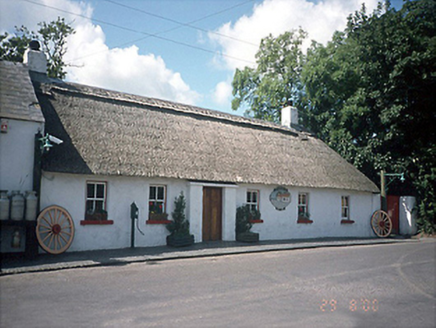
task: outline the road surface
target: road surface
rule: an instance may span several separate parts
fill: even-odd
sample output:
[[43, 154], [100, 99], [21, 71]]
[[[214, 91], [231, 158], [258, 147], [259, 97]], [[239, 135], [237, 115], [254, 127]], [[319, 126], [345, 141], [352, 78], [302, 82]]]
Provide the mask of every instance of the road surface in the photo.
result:
[[289, 327], [436, 327], [436, 239], [427, 239], [422, 241], [382, 245], [310, 249], [204, 258], [173, 260], [107, 267], [90, 268], [38, 273], [32, 273], [0, 277], [0, 327]]

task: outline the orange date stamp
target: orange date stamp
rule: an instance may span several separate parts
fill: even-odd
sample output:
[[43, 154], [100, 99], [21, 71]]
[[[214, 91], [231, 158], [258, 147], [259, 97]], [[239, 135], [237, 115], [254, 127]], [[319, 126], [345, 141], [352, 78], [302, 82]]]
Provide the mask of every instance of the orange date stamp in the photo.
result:
[[349, 311], [354, 312], [358, 311], [365, 312], [379, 312], [379, 301], [376, 299], [359, 298], [361, 299], [352, 299], [348, 302], [339, 302], [334, 299], [323, 299], [319, 307], [322, 312], [334, 312], [339, 309], [347, 308]]

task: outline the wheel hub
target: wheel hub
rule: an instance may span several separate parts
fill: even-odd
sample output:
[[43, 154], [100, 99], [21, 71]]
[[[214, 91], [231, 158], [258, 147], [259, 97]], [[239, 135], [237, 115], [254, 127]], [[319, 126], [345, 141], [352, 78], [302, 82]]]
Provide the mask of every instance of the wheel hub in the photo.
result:
[[58, 224], [54, 224], [52, 227], [52, 232], [56, 235], [60, 233], [61, 231], [61, 226]]

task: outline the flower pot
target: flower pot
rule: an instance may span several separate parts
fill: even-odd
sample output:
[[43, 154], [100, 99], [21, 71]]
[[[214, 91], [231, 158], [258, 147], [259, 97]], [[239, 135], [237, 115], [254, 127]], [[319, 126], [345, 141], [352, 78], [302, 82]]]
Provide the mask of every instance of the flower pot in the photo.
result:
[[107, 220], [107, 213], [94, 213], [92, 214], [85, 214], [85, 220], [98, 221], [103, 221]]
[[258, 242], [259, 240], [259, 233], [249, 232], [243, 232], [245, 233], [240, 233], [236, 235], [236, 240], [242, 242]]
[[168, 214], [166, 213], [149, 213], [149, 220], [154, 221], [164, 221], [168, 220]]
[[194, 235], [191, 235], [187, 234], [185, 235], [168, 235], [166, 239], [167, 243], [168, 246], [175, 247], [182, 247], [192, 245], [194, 242]]

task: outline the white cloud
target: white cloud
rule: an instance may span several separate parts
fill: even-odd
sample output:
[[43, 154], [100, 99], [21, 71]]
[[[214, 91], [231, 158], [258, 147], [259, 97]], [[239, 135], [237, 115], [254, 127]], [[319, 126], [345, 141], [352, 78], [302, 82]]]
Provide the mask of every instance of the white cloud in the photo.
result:
[[[10, 0], [0, 0], [0, 30], [3, 34], [3, 31], [14, 32], [14, 27], [24, 25], [31, 31], [35, 31], [39, 28], [37, 24], [41, 22], [48, 22], [56, 20], [58, 16], [64, 17], [67, 23], [72, 23], [76, 26], [85, 23], [87, 19], [75, 15], [91, 16], [93, 12], [93, 8], [84, 2], [75, 2], [67, 0], [38, 0], [34, 2], [42, 4], [39, 5], [22, 1]], [[65, 12], [60, 12], [50, 7], [61, 8]]]
[[232, 95], [232, 89], [231, 82], [229, 81], [220, 81], [216, 86], [213, 93], [213, 101], [219, 105], [225, 105], [229, 103]]
[[[44, 21], [49, 22], [57, 19], [59, 15], [65, 17], [66, 23], [71, 23], [76, 32], [68, 38], [68, 50], [65, 56], [65, 62], [74, 65], [67, 68], [67, 80], [74, 82], [91, 85], [134, 94], [160, 98], [190, 104], [195, 104], [201, 96], [191, 89], [183, 80], [180, 74], [166, 67], [165, 61], [159, 56], [152, 54], [142, 55], [138, 54], [138, 48], [134, 45], [124, 48], [109, 49], [105, 42], [105, 34], [100, 26], [92, 24], [88, 19], [74, 15], [75, 14], [90, 17], [94, 9], [87, 3], [64, 0], [42, 0], [42, 6], [20, 1], [0, 1], [0, 31], [13, 33], [15, 25], [25, 25], [31, 30], [38, 30], [37, 23]], [[55, 7], [66, 11], [61, 12], [48, 8]]]
[[[251, 16], [242, 16], [233, 24], [229, 22], [216, 29], [218, 33], [259, 45], [261, 39], [271, 33], [275, 37], [287, 31], [301, 27], [308, 32], [309, 36], [303, 47], [308, 47], [311, 39], [325, 44], [331, 38], [334, 31], [344, 29], [349, 14], [361, 8], [361, 3], [365, 2], [369, 12], [376, 8], [378, 0], [326, 0], [315, 3], [305, 0], [265, 0], [262, 4], [255, 5]], [[255, 63], [255, 54], [259, 47], [254, 46], [210, 33], [209, 38], [217, 43], [224, 54]], [[229, 69], [242, 68], [248, 66], [246, 62], [240, 61], [225, 56], [217, 61]]]
[[67, 69], [67, 76], [68, 80], [81, 83], [144, 96], [161, 98], [194, 105], [200, 96], [184, 82], [180, 74], [169, 69], [162, 58], [153, 54], [143, 55], [138, 54], [138, 47], [134, 45], [126, 48], [117, 48], [109, 49], [105, 43], [105, 35], [100, 27], [89, 23], [76, 27], [76, 33], [69, 38], [69, 51], [65, 58], [66, 62], [74, 65]]

